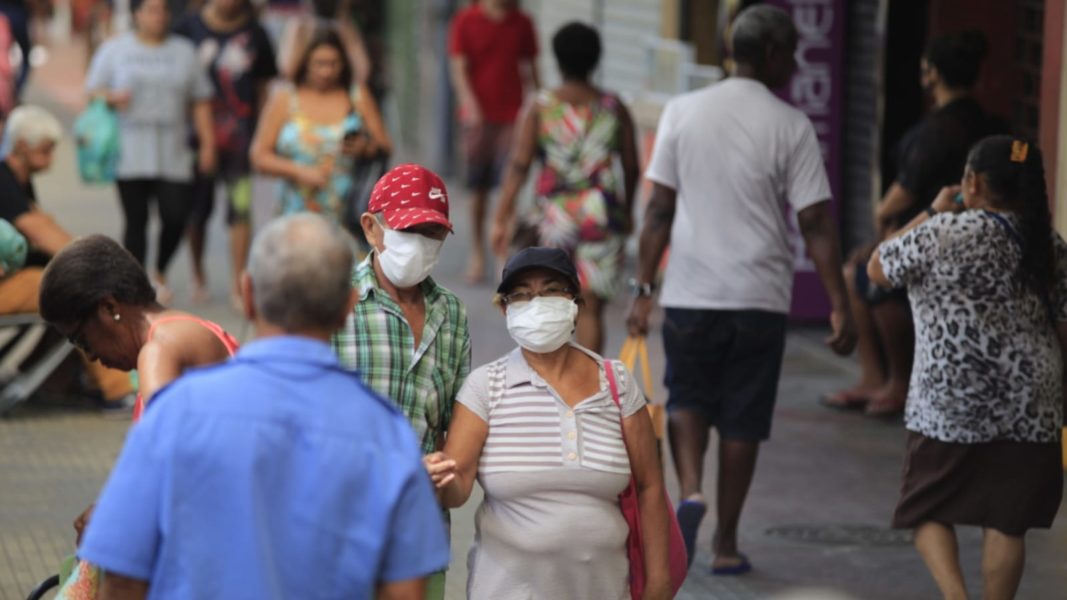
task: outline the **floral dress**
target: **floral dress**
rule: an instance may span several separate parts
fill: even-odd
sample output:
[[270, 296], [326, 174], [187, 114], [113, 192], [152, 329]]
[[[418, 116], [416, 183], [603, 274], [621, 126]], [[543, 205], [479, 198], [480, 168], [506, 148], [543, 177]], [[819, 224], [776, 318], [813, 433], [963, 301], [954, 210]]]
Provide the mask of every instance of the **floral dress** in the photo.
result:
[[338, 224], [343, 222], [345, 203], [353, 186], [352, 169], [353, 160], [341, 154], [341, 144], [346, 133], [359, 130], [362, 125], [359, 115], [352, 111], [342, 119], [332, 123], [315, 122], [302, 112], [294, 89], [290, 94], [290, 116], [279, 132], [276, 147], [277, 154], [302, 165], [326, 165], [331, 172], [327, 185], [319, 190], [313, 190], [284, 179], [281, 190], [281, 213], [285, 215], [303, 212], [319, 213]]
[[620, 101], [615, 95], [605, 94], [589, 105], [577, 106], [562, 101], [550, 90], [540, 92], [537, 101], [539, 122], [538, 137], [538, 155], [543, 167], [534, 188], [537, 196], [540, 245], [564, 249], [571, 254], [575, 262], [583, 289], [609, 300], [615, 294], [621, 270], [625, 237], [623, 229], [628, 216], [621, 198], [620, 182], [614, 166], [614, 158], [619, 153]]

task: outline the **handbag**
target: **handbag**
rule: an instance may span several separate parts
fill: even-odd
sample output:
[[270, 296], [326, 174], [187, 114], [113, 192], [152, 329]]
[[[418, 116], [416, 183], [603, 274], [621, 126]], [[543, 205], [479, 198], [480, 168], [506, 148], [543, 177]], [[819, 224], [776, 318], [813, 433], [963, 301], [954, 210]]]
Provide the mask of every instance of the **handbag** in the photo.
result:
[[383, 152], [372, 157], [355, 160], [351, 170], [352, 184], [343, 201], [342, 224], [356, 239], [363, 251], [370, 251], [370, 246], [365, 238], [360, 220], [362, 216], [367, 210], [374, 185], [387, 172], [389, 164], [389, 156]]
[[[366, 212], [374, 186], [389, 168], [390, 155], [380, 150], [375, 156], [359, 158], [353, 161], [349, 171], [352, 182], [350, 188], [342, 199], [341, 223], [355, 238], [361, 249], [366, 253], [371, 248], [364, 235], [360, 221], [362, 215]], [[363, 116], [358, 112], [360, 88], [354, 85], [349, 94], [351, 110], [358, 120], [358, 128], [351, 131], [346, 131], [346, 135], [354, 133], [369, 136]]]
[[[630, 482], [619, 496], [620, 509], [629, 527], [629, 534], [627, 540], [627, 551], [630, 567], [630, 591], [633, 600], [641, 600], [647, 584], [647, 574], [645, 568], [645, 555], [641, 525], [639, 499], [635, 479], [631, 473]], [[671, 508], [672, 504], [668, 494], [664, 488], [664, 498], [668, 516], [668, 562], [672, 596], [682, 587], [688, 571], [688, 563], [685, 545], [675, 513]], [[605, 373], [611, 392], [613, 400], [620, 410], [620, 423], [624, 444], [626, 443], [625, 430], [622, 426], [623, 418], [614, 368], [608, 360], [604, 362]]]

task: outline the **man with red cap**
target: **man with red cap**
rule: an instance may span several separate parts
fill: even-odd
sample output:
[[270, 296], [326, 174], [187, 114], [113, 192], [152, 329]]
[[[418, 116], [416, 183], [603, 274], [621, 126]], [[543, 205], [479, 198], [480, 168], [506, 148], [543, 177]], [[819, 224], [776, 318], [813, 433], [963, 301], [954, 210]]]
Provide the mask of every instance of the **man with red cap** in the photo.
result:
[[[411, 422], [425, 455], [441, 450], [450, 421], [454, 400], [470, 369], [471, 348], [466, 310], [456, 295], [435, 283], [429, 275], [438, 261], [443, 242], [452, 230], [447, 191], [439, 176], [417, 164], [404, 164], [394, 167], [375, 184], [366, 213], [361, 216], [360, 224], [372, 249], [368, 257], [355, 267], [352, 281], [360, 296], [344, 326], [333, 336], [333, 344], [343, 366], [357, 370], [368, 387], [393, 401]], [[429, 580], [426, 599], [443, 598], [444, 573], [440, 573]]]

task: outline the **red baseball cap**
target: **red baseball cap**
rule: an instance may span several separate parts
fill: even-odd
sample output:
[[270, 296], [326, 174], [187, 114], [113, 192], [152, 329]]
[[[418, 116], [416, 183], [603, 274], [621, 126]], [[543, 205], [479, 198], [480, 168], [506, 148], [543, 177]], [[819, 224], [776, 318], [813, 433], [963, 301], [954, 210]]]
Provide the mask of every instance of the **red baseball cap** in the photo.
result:
[[421, 165], [408, 163], [396, 166], [379, 179], [372, 191], [367, 211], [374, 213], [381, 213], [387, 225], [394, 230], [402, 230], [417, 225], [429, 223], [441, 224], [452, 231], [453, 227], [449, 219], [449, 205], [446, 187], [439, 176]]

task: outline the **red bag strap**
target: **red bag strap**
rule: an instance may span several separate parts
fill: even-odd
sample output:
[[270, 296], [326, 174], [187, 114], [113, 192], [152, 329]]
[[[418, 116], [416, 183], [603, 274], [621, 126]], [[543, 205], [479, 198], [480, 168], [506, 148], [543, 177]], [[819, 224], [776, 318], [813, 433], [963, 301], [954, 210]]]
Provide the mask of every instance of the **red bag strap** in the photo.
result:
[[612, 396], [614, 402], [621, 410], [621, 406], [619, 394], [613, 367], [608, 360], [604, 360], [603, 365], [605, 370], [605, 374]]

